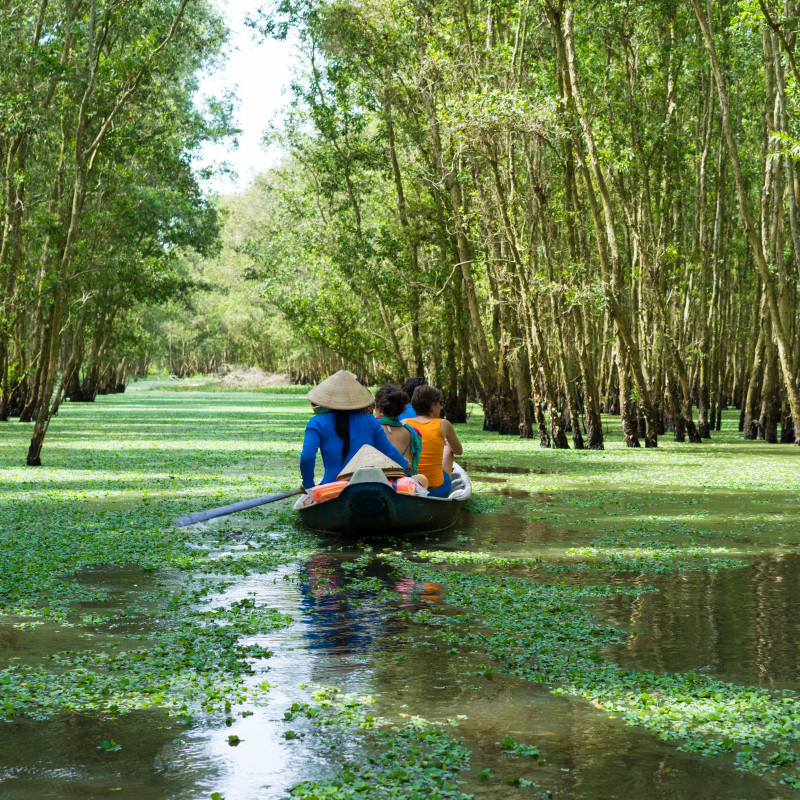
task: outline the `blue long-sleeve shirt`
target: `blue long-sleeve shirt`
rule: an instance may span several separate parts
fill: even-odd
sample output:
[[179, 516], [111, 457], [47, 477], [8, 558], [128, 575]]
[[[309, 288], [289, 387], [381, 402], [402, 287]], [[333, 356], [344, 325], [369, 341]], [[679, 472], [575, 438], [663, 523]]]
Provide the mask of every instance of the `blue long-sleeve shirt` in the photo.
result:
[[[306, 427], [300, 461], [300, 466], [303, 485], [308, 490], [315, 485], [314, 474], [317, 451], [321, 452], [324, 470], [323, 484], [335, 481], [346, 463], [342, 459], [342, 441], [335, 431], [335, 421], [337, 412], [332, 411], [311, 417]], [[345, 412], [349, 415], [350, 449], [346, 460], [353, 457], [363, 445], [368, 444], [374, 447], [405, 469], [408, 462], [391, 443], [375, 417], [361, 410]]]

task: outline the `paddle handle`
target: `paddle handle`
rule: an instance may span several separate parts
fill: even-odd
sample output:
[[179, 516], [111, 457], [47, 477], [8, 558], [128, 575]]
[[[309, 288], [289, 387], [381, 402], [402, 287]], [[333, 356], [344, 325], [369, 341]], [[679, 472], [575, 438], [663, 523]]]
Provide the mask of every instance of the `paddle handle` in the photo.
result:
[[221, 507], [193, 513], [173, 520], [174, 524], [179, 527], [184, 527], [196, 523], [277, 501], [292, 496], [305, 493], [303, 488], [290, 491], [277, 493], [266, 496], [231, 504]]

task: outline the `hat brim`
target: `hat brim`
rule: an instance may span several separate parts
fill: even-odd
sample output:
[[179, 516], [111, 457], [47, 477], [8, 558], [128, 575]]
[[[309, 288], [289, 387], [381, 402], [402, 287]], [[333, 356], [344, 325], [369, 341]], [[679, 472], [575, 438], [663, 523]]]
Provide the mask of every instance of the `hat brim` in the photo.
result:
[[364, 389], [364, 396], [356, 401], [347, 402], [345, 401], [331, 401], [327, 399], [322, 392], [316, 392], [316, 387], [307, 393], [307, 399], [316, 405], [323, 406], [332, 410], [356, 410], [363, 409], [374, 404], [374, 399], [372, 395], [368, 390]]
[[[392, 468], [386, 467], [381, 469], [384, 474], [387, 478], [404, 477], [406, 473], [400, 468]], [[343, 471], [337, 475], [337, 480], [349, 480], [355, 473], [358, 469], [371, 468], [370, 465], [362, 465], [353, 470]]]
[[342, 370], [336, 373], [310, 390], [307, 394], [308, 401], [332, 410], [340, 410], [345, 411], [363, 409], [374, 404], [374, 399], [370, 391], [360, 384], [350, 372]]
[[381, 469], [386, 477], [400, 477], [405, 474], [403, 468], [396, 462], [370, 445], [364, 444], [358, 451], [347, 463], [343, 465], [342, 470], [337, 477], [343, 479], [351, 477], [360, 467], [377, 467]]

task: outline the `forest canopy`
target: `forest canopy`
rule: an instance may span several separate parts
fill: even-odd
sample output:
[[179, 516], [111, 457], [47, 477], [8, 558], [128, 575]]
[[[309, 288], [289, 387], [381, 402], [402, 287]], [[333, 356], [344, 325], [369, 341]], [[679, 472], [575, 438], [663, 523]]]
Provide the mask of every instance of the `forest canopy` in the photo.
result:
[[[415, 3], [407, 0], [282, 0], [266, 7], [251, 21], [258, 36], [296, 39], [302, 58], [285, 112], [266, 138], [281, 145], [286, 157], [242, 194], [209, 204], [196, 190], [181, 153], [212, 132], [187, 103], [191, 76], [223, 36], [220, 24], [202, 3], [174, 3], [156, 19], [138, 4], [122, 37], [104, 37], [104, 3], [73, 2], [82, 21], [80, 42], [47, 2], [15, 26], [30, 55], [2, 80], [20, 82], [19, 125], [5, 124], [2, 147], [7, 171], [3, 243], [2, 414], [45, 417], [57, 374], [68, 398], [92, 399], [100, 381], [124, 383], [124, 373], [158, 360], [180, 374], [241, 361], [312, 382], [345, 365], [370, 384], [420, 374], [445, 390], [447, 418], [463, 421], [468, 398], [483, 403], [486, 429], [538, 439], [547, 447], [603, 447], [601, 412], [619, 414], [628, 444], [654, 446], [665, 431], [696, 443], [713, 435], [723, 408], [738, 407], [744, 436], [791, 443], [800, 440], [800, 332], [797, 291], [800, 272], [797, 4], [770, 0], [594, 3], [540, 0]], [[44, 40], [50, 52], [44, 65], [34, 57]], [[139, 40], [134, 23], [152, 32]]]
[[[27, 463], [37, 465], [47, 426], [63, 398], [92, 401], [101, 388], [123, 384], [128, 362], [139, 348], [143, 333], [136, 322], [143, 306], [158, 304], [187, 292], [193, 283], [180, 255], [185, 250], [208, 256], [217, 246], [219, 214], [200, 189], [191, 158], [201, 141], [229, 133], [229, 110], [223, 101], [205, 115], [193, 104], [198, 71], [217, 55], [227, 33], [221, 19], [206, 0], [140, 0], [134, 3], [105, 0], [41, 0], [35, 3], [4, 3], [0, 8], [0, 161], [3, 170], [2, 231], [0, 242], [0, 420], [36, 421]], [[109, 361], [110, 348], [116, 350], [119, 360]]]

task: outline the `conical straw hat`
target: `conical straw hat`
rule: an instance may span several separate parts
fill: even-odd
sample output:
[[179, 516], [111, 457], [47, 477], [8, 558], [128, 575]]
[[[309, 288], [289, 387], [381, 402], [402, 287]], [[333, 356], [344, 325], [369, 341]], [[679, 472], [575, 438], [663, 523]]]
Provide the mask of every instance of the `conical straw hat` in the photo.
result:
[[371, 405], [374, 401], [372, 394], [356, 380], [355, 376], [350, 371], [340, 370], [319, 384], [307, 393], [307, 397], [312, 403], [334, 410], [351, 410], [362, 409]]
[[365, 467], [380, 467], [387, 477], [401, 477], [405, 474], [403, 468], [395, 462], [370, 445], [365, 444], [360, 448], [356, 454], [344, 467], [337, 477], [340, 480], [349, 479], [358, 468]]

